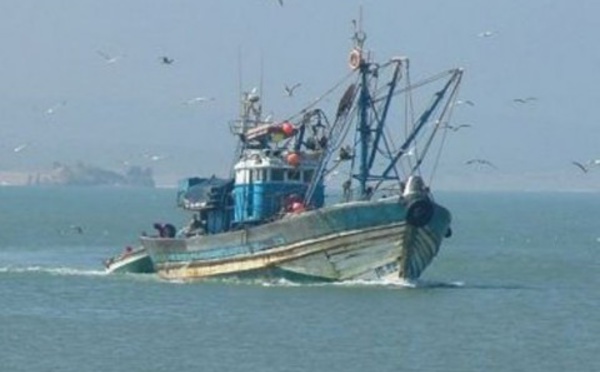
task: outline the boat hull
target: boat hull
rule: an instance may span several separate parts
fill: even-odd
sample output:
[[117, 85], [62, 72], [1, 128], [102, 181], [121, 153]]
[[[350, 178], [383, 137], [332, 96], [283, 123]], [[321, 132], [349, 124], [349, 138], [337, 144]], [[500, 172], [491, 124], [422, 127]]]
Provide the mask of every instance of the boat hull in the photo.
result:
[[442, 240], [449, 228], [451, 217], [447, 209], [432, 202], [433, 214], [427, 223], [419, 227], [407, 223], [408, 202], [396, 199], [373, 202], [353, 202], [293, 215], [268, 224], [222, 234], [201, 236], [184, 239], [177, 239], [142, 237], [142, 245], [147, 249], [156, 270], [161, 277], [172, 280], [189, 280], [210, 277], [253, 277], [282, 278], [306, 281], [376, 280], [398, 278], [412, 280], [418, 278], [437, 254]]
[[106, 272], [109, 273], [155, 273], [153, 263], [145, 248], [141, 247], [131, 252], [127, 252], [111, 258], [105, 262]]

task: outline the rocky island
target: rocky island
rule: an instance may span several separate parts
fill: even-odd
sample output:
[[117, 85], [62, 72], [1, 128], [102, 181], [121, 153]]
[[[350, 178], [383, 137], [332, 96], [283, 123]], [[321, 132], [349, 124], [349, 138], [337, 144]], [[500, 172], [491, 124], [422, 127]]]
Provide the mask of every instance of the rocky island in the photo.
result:
[[123, 186], [146, 187], [155, 187], [155, 182], [153, 176], [152, 168], [143, 168], [139, 166], [131, 166], [126, 169], [124, 173], [120, 173], [95, 166], [78, 163], [73, 166], [66, 165], [61, 163], [55, 162], [52, 168], [49, 172], [41, 173], [37, 173], [28, 177], [27, 185], [53, 185], [76, 186]]

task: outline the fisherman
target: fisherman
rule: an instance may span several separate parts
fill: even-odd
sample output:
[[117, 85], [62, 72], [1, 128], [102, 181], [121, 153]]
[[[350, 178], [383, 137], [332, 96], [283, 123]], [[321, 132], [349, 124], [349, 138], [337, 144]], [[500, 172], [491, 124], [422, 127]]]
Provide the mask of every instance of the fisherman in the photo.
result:
[[302, 203], [302, 200], [303, 201], [301, 196], [297, 194], [289, 194], [291, 195], [287, 195], [284, 201], [284, 212], [286, 213], [293, 212], [294, 210], [293, 206], [297, 203]]
[[175, 237], [176, 233], [175, 227], [171, 224], [167, 223], [166, 224], [160, 223], [154, 223], [153, 226], [158, 232], [158, 236], [162, 238], [171, 238]]
[[158, 222], [153, 224], [153, 228], [157, 230], [159, 238], [164, 236], [164, 225]]
[[374, 191], [372, 186], [368, 186], [365, 191], [365, 196], [367, 200], [371, 199], [371, 198], [373, 195]]
[[191, 236], [199, 234], [204, 234], [206, 231], [205, 221], [201, 220], [198, 214], [194, 214], [192, 219], [186, 227], [184, 228], [183, 233], [187, 236]]
[[351, 182], [348, 178], [348, 180], [344, 181], [342, 185], [344, 199], [349, 201], [350, 195]]

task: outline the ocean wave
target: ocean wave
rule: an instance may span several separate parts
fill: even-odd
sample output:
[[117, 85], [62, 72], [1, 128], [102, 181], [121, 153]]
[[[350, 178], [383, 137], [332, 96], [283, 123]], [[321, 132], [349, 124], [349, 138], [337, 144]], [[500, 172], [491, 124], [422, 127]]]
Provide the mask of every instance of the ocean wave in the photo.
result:
[[405, 289], [434, 288], [460, 288], [465, 286], [464, 282], [457, 281], [451, 282], [427, 281], [422, 280], [412, 281], [397, 278], [399, 279], [362, 280], [349, 280], [337, 282], [315, 283], [307, 283], [295, 282], [285, 279], [281, 279], [274, 281], [265, 281], [261, 283], [263, 286], [270, 287], [296, 287], [300, 286], [311, 287], [333, 286], [338, 287], [376, 287]]
[[420, 289], [443, 288], [461, 288], [465, 287], [465, 283], [460, 281], [447, 281], [449, 282], [421, 280], [412, 281], [401, 279], [389, 279], [367, 280], [361, 279], [340, 281], [336, 282], [296, 281], [285, 278], [250, 278], [230, 277], [206, 278], [195, 280], [165, 280], [155, 276], [158, 280], [167, 282], [171, 284], [198, 284], [207, 283], [231, 285], [240, 285], [270, 287], [343, 287], [351, 288], [372, 287], [399, 289]]
[[38, 273], [42, 273], [54, 275], [67, 276], [104, 276], [108, 274], [103, 270], [99, 270], [81, 269], [66, 267], [48, 267], [38, 266], [16, 267], [9, 266], [7, 267], [0, 267], [0, 274], [9, 274]]

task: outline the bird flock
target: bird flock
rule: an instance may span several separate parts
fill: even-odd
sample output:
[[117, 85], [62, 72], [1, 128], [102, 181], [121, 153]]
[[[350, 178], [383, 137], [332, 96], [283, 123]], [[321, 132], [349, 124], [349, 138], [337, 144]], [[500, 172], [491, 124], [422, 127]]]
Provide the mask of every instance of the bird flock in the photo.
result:
[[[475, 158], [464, 161], [464, 164], [470, 166], [474, 166], [479, 169], [487, 168], [490, 169], [497, 170], [498, 168], [494, 163], [486, 159], [480, 158]], [[524, 98], [519, 97], [511, 99], [514, 104], [527, 104], [532, 102], [537, 101], [537, 97], [529, 96]], [[470, 124], [459, 124], [457, 125], [447, 124], [443, 126], [448, 131], [456, 132], [464, 128], [470, 128], [473, 126]], [[453, 106], [468, 106], [472, 107], [477, 106], [473, 100], [465, 99], [457, 99], [453, 104]], [[494, 36], [497, 32], [489, 31], [485, 31], [478, 34], [479, 37], [490, 37]]]
[[[472, 166], [479, 168], [499, 169], [496, 165], [487, 159], [477, 158], [473, 158], [464, 162], [465, 165]], [[600, 165], [600, 159], [596, 160], [592, 160], [585, 162], [571, 161], [571, 164], [584, 173], [588, 173], [593, 168]], [[516, 97], [512, 99], [512, 103], [519, 105], [526, 105], [535, 103], [539, 99], [534, 96], [527, 96], [525, 97]], [[499, 35], [498, 31], [492, 30], [485, 30], [477, 34], [478, 38], [486, 39], [496, 37]], [[463, 124], [459, 125], [452, 125], [448, 124], [444, 128], [455, 132], [462, 128], [468, 128], [472, 126]], [[475, 102], [471, 100], [459, 100], [461, 99], [455, 101], [454, 105], [457, 106], [462, 105], [475, 106]]]
[[[113, 54], [99, 49], [95, 51], [97, 55], [106, 65], [117, 65], [127, 57], [125, 53], [117, 53]], [[583, 161], [572, 160], [570, 164], [584, 174], [588, 173], [600, 165], [600, 159], [593, 159], [595, 160]], [[481, 158], [474, 158], [464, 161], [465, 165], [480, 168], [486, 168], [497, 170], [498, 168], [492, 161]], [[183, 100], [182, 104], [186, 106], [195, 106], [207, 104], [216, 100], [213, 96], [196, 96]], [[43, 112], [47, 117], [52, 117], [56, 115], [67, 108], [67, 101], [63, 100], [46, 108]], [[284, 97], [291, 98], [295, 97], [296, 92], [303, 86], [300, 82], [282, 84]], [[511, 102], [515, 105], [528, 105], [536, 103], [538, 98], [530, 95], [512, 98]], [[472, 124], [466, 124], [446, 123], [443, 128], [454, 133], [472, 128]], [[25, 152], [36, 143], [30, 141], [26, 141], [12, 146], [13, 153], [17, 154]], [[164, 66], [172, 66], [176, 65], [176, 59], [168, 55], [157, 55], [158, 63]], [[481, 39], [490, 39], [498, 37], [501, 34], [496, 30], [484, 30], [475, 35]], [[455, 107], [461, 106], [476, 107], [476, 102], [469, 99], [457, 99], [454, 103]], [[152, 161], [160, 161], [169, 157], [163, 154], [159, 155], [151, 155], [145, 154], [144, 157]], [[277, 0], [278, 7], [284, 7], [284, 1], [282, 0]]]

